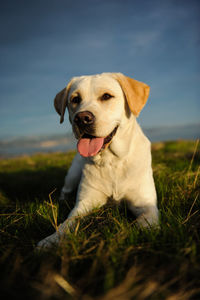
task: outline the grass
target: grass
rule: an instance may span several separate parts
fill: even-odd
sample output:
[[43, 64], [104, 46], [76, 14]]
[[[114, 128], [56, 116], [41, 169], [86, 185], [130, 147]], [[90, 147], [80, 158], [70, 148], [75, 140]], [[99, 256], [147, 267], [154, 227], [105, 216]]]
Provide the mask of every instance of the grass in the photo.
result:
[[158, 197], [158, 204], [160, 212], [161, 224], [161, 230], [140, 230], [134, 226], [133, 218], [124, 203], [120, 206], [115, 206], [111, 203], [100, 209], [95, 210], [88, 216], [82, 219], [78, 219], [75, 232], [68, 235], [61, 246], [42, 253], [34, 252], [35, 246], [39, 240], [54, 232], [56, 226], [65, 219], [75, 200], [75, 194], [71, 194], [71, 199], [66, 203], [58, 204], [58, 197], [66, 172], [75, 153], [38, 154], [31, 156], [0, 160], [0, 201], [1, 207], [0, 222], [1, 226], [0, 253], [1, 298], [42, 299], [81, 299], [88, 300], [92, 299], [105, 300], [115, 299], [119, 300], [134, 299], [158, 299], [177, 300], [200, 299], [200, 219], [199, 215], [200, 195], [200, 146], [198, 142], [186, 141], [178, 141], [153, 144], [152, 148], [154, 175]]

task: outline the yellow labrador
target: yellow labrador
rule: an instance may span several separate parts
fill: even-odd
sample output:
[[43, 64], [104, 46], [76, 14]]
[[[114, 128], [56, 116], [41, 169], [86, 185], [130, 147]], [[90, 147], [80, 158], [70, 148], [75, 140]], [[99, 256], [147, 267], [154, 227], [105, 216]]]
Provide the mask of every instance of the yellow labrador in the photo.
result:
[[74, 221], [76, 216], [83, 216], [90, 212], [93, 208], [99, 207], [105, 204], [108, 198], [112, 198], [117, 201], [124, 199], [126, 200], [130, 208], [136, 216], [136, 220], [139, 225], [143, 227], [153, 226], [158, 224], [158, 217], [157, 200], [151, 165], [151, 146], [149, 141], [142, 131], [136, 120], [136, 118], [146, 103], [149, 93], [150, 88], [145, 84], [128, 77], [120, 73], [103, 73], [97, 75], [76, 77], [71, 80], [65, 89], [56, 95], [54, 102], [56, 111], [59, 113], [61, 124], [63, 121], [66, 108], [68, 109], [69, 117], [75, 136], [78, 140], [77, 145], [78, 152], [74, 159], [66, 177], [64, 186], [61, 195], [61, 199], [78, 187], [76, 204], [65, 222], [60, 225], [57, 232], [39, 242], [38, 247], [45, 247], [58, 242], [60, 237], [68, 230], [73, 227]]

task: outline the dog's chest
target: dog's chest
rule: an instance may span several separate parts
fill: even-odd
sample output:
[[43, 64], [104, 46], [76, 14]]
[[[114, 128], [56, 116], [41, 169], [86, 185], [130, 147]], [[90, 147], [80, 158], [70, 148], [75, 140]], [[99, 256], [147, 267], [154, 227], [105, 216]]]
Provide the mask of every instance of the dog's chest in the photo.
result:
[[112, 157], [111, 159], [107, 158], [105, 161], [103, 160], [96, 162], [93, 164], [86, 164], [84, 168], [84, 176], [86, 180], [88, 179], [95, 189], [98, 189], [104, 192], [108, 197], [112, 197], [116, 200], [122, 199], [130, 183], [130, 177], [133, 170], [129, 160], [126, 159], [120, 160], [116, 157]]
[[105, 172], [106, 182], [110, 182], [111, 183], [110, 186], [112, 190], [110, 192], [112, 197], [116, 200], [118, 200], [122, 198], [124, 193], [124, 185], [126, 181], [127, 171], [128, 173], [127, 167], [127, 163], [125, 160], [122, 164], [122, 162], [117, 162], [119, 163], [112, 162], [106, 166], [105, 165], [105, 170], [102, 172]]

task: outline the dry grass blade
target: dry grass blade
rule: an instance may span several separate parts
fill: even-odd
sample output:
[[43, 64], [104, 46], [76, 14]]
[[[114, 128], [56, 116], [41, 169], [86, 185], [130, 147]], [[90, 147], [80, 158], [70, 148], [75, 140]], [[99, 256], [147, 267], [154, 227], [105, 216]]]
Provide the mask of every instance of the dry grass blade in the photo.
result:
[[75, 236], [76, 236], [80, 225], [80, 219], [78, 219], [78, 221], [74, 231]]
[[78, 294], [76, 290], [65, 280], [67, 279], [64, 279], [61, 275], [57, 274], [55, 276], [54, 274], [54, 279], [57, 284], [66, 292], [72, 296], [76, 296]]
[[188, 169], [188, 175], [190, 173], [193, 163], [197, 150], [199, 142], [199, 139], [197, 139], [194, 150], [192, 158]]
[[200, 165], [197, 170], [196, 174], [193, 185], [193, 188], [196, 188], [197, 181], [200, 171]]
[[52, 211], [53, 218], [53, 222], [52, 223], [54, 227], [56, 230], [56, 231], [58, 230], [57, 219], [57, 208], [54, 204], [53, 206], [52, 197], [51, 198], [52, 194], [57, 190], [55, 189], [49, 194], [49, 198]]
[[184, 224], [194, 215], [199, 211], [196, 211], [191, 215], [192, 210], [198, 198], [198, 195], [197, 195], [194, 200], [191, 206], [187, 216], [186, 219], [181, 223]]

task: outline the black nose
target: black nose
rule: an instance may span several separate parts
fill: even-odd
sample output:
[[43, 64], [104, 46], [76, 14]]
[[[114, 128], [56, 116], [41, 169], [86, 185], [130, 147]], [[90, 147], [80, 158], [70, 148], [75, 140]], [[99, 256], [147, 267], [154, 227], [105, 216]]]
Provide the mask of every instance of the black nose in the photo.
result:
[[77, 114], [74, 119], [74, 122], [80, 127], [85, 127], [89, 125], [93, 125], [94, 123], [95, 118], [93, 114], [90, 112], [88, 111], [85, 111], [81, 112], [77, 113]]

